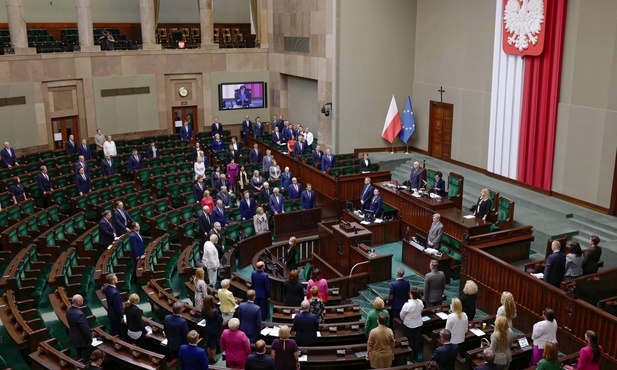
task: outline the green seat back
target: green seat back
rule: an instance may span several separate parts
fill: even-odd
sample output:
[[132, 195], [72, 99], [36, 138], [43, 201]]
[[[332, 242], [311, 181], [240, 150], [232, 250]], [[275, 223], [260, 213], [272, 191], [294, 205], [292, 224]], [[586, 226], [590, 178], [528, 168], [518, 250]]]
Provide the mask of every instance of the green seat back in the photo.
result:
[[460, 191], [460, 179], [457, 177], [449, 176], [448, 179], [448, 197], [455, 197], [459, 195]]
[[499, 210], [498, 214], [497, 221], [505, 221], [508, 219], [512, 203], [507, 199], [503, 197], [500, 197], [499, 202]]
[[426, 181], [428, 185], [433, 186], [435, 181], [435, 177], [436, 171], [429, 169], [427, 169], [427, 179]]
[[156, 212], [163, 213], [167, 212], [169, 208], [168, 205], [167, 200], [163, 199], [156, 202], [155, 203]]

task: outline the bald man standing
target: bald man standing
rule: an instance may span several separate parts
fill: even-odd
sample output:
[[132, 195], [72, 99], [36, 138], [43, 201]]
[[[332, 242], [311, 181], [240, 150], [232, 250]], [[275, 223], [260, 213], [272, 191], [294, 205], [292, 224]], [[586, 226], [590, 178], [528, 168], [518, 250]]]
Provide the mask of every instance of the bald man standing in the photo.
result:
[[255, 302], [261, 309], [261, 316], [262, 320], [266, 320], [268, 316], [269, 311], [270, 289], [270, 282], [268, 273], [265, 270], [265, 264], [262, 260], [256, 263], [256, 269], [253, 271], [251, 276], [252, 288], [255, 292]]
[[83, 304], [84, 300], [82, 296], [76, 293], [71, 300], [71, 306], [68, 307], [66, 311], [66, 318], [69, 325], [69, 342], [76, 347], [77, 358], [89, 360], [92, 350], [91, 346], [92, 338], [90, 329], [85, 315], [80, 308]]

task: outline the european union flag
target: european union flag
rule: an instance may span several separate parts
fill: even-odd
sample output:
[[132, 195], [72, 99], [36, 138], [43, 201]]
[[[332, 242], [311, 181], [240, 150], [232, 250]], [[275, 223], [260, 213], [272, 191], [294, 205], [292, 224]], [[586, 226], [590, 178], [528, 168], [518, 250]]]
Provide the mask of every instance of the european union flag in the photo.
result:
[[415, 119], [413, 114], [410, 96], [408, 97], [405, 108], [402, 115], [402, 129], [398, 135], [401, 140], [405, 143], [407, 143], [415, 131]]

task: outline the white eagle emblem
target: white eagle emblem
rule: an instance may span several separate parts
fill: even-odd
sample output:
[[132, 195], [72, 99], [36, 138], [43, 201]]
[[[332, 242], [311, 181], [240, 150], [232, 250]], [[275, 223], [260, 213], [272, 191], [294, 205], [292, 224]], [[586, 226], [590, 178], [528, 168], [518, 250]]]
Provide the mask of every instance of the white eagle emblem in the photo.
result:
[[508, 44], [512, 45], [521, 52], [529, 47], [529, 42], [534, 45], [539, 41], [537, 36], [541, 30], [541, 25], [544, 21], [544, 4], [542, 0], [522, 0], [522, 5], [520, 0], [508, 0], [504, 13], [505, 28], [508, 33], [513, 34], [507, 38]]

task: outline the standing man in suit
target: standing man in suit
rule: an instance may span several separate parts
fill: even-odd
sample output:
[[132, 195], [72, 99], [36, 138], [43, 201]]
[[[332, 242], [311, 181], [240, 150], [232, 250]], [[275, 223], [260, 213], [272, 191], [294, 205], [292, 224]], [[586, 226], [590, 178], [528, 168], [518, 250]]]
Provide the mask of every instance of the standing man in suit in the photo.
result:
[[445, 287], [446, 281], [444, 272], [438, 270], [438, 262], [435, 260], [431, 260], [430, 265], [430, 272], [425, 275], [424, 294], [424, 298], [427, 303], [427, 307], [436, 306], [441, 304], [443, 300], [443, 295]]
[[269, 184], [268, 182], [264, 182], [262, 187], [260, 191], [259, 190], [260, 196], [260, 202], [261, 204], [265, 204], [269, 203], [270, 199], [270, 197], [272, 194], [272, 190], [273, 189], [269, 188]]
[[[96, 147], [97, 154], [98, 153], [102, 153], [105, 141], [106, 141], [101, 129], [97, 129], [97, 133], [94, 136], [94, 140]], [[99, 157], [100, 159], [100, 154]]]
[[81, 154], [78, 158], [78, 162], [74, 165], [74, 171], [76, 175], [79, 173], [79, 169], [83, 169], [85, 173], [85, 174], [89, 176], [90, 174], [88, 163], [85, 162], [85, 157], [82, 155]]
[[246, 114], [245, 119], [242, 123], [242, 129], [244, 145], [248, 147], [248, 137], [253, 128], [253, 124], [250, 120], [248, 114], [247, 116]]
[[145, 248], [143, 239], [140, 233], [140, 224], [137, 222], [133, 222], [132, 227], [132, 231], [130, 235], [129, 240], [131, 248], [131, 254], [134, 261], [134, 265], [131, 282], [133, 283], [137, 283], [137, 270], [140, 265], [139, 260], [143, 260], [145, 257]]
[[440, 248], [441, 241], [444, 230], [444, 226], [440, 221], [440, 214], [436, 213], [433, 216], [433, 222], [429, 231], [427, 238], [427, 242], [429, 247], [439, 250]]
[[105, 177], [111, 176], [115, 174], [116, 172], [115, 164], [114, 160], [111, 156], [111, 155], [107, 154], [104, 159], [101, 160], [101, 165], [104, 178]]
[[83, 304], [84, 299], [81, 295], [77, 294], [71, 298], [71, 305], [66, 310], [66, 317], [69, 327], [69, 341], [76, 349], [78, 359], [88, 360], [92, 351], [91, 343], [92, 341], [91, 331], [85, 315], [80, 308]]
[[219, 134], [219, 136], [223, 136], [223, 131], [222, 124], [218, 121], [218, 117], [214, 117], [214, 122], [212, 123], [211, 130], [211, 134], [213, 137], [217, 134]]
[[137, 149], [133, 149], [132, 154], [129, 158], [129, 168], [130, 172], [135, 172], [143, 168], [143, 162], [141, 157], [138, 153]]
[[228, 179], [227, 181], [227, 177], [226, 174], [220, 174], [219, 179], [214, 182], [214, 187], [218, 190], [216, 191], [221, 191], [221, 190], [223, 187], [230, 188], [230, 183]]
[[287, 190], [289, 199], [300, 199], [301, 193], [302, 193], [302, 189], [300, 184], [298, 184], [297, 179], [298, 178], [294, 177], [293, 176], [291, 185], [288, 186]]
[[0, 153], [0, 155], [2, 159], [2, 163], [4, 168], [11, 168], [15, 166], [19, 165], [16, 159], [15, 153], [14, 149], [10, 147], [10, 143], [8, 141], [4, 142], [4, 147]]
[[332, 155], [330, 150], [331, 149], [327, 148], [325, 153], [326, 154], [322, 156], [321, 161], [321, 170], [325, 173], [326, 173], [328, 169], [335, 167], [335, 160], [334, 155]]
[[378, 189], [374, 189], [373, 192], [373, 196], [371, 200], [369, 209], [373, 212], [376, 218], [380, 218], [383, 212], [383, 202]]
[[175, 301], [172, 307], [173, 314], [164, 316], [164, 332], [167, 339], [167, 348], [168, 348], [172, 359], [177, 358], [180, 349], [182, 345], [188, 344], [187, 336], [188, 334], [188, 325], [185, 319], [180, 314], [183, 308], [183, 303], [179, 301]]
[[408, 280], [404, 279], [404, 275], [405, 271], [403, 268], [398, 268], [396, 272], [396, 280], [390, 284], [390, 288], [388, 300], [392, 310], [392, 319], [396, 318], [400, 318], [400, 313], [403, 306], [409, 299], [410, 285]]
[[161, 156], [161, 152], [160, 151], [156, 145], [156, 144], [153, 140], [147, 150], [147, 158], [149, 159], [158, 158]]
[[100, 250], [103, 250], [112, 244], [116, 236], [114, 227], [111, 221], [112, 215], [111, 210], [105, 210], [103, 213], [102, 218], [99, 223], [99, 240]]
[[230, 143], [227, 150], [226, 151], [226, 164], [232, 163], [231, 162], [231, 160], [234, 159], [235, 163], [239, 163], [240, 154], [242, 153], [238, 150], [234, 149], [234, 147], [233, 143]]
[[321, 164], [321, 161], [324, 154], [319, 145], [316, 145], [315, 150], [313, 150], [312, 155], [314, 165], [319, 164]]
[[205, 350], [197, 345], [199, 338], [199, 334], [194, 330], [190, 330], [187, 335], [188, 344], [181, 345], [178, 356], [180, 367], [180, 369], [203, 370], [208, 370], [208, 357]]
[[251, 277], [252, 287], [255, 292], [255, 303], [260, 307], [261, 311], [261, 319], [265, 321], [268, 316], [269, 311], [270, 289], [270, 282], [268, 273], [265, 272], [265, 264], [262, 260], [256, 263], [256, 269], [252, 273]]
[[198, 219], [198, 224], [200, 235], [200, 239], [204, 242], [209, 240], [208, 236], [212, 226], [210, 218], [210, 210], [208, 206], [204, 206], [200, 215]]
[[551, 245], [551, 248], [553, 252], [548, 258], [545, 267], [543, 275], [543, 280], [554, 286], [558, 287], [563, 279], [565, 272], [566, 255], [561, 251], [561, 242], [554, 240]]
[[124, 312], [123, 303], [119, 291], [116, 286], [118, 281], [117, 276], [113, 273], [111, 273], [106, 276], [107, 285], [103, 288], [108, 307], [108, 317], [110, 322], [110, 326], [109, 330], [110, 334], [121, 336], [121, 321], [123, 320]]
[[184, 120], [183, 125], [180, 130], [180, 139], [182, 140], [189, 141], [192, 139], [193, 135], [193, 129], [189, 124], [189, 120], [187, 119], [188, 120]]
[[264, 126], [260, 120], [260, 117], [256, 117], [253, 130], [253, 133], [255, 137], [259, 136], [264, 134]]
[[222, 200], [218, 199], [216, 202], [216, 205], [214, 209], [211, 214], [213, 223], [214, 222], [219, 222], [221, 226], [221, 227], [225, 227], [227, 224], [227, 218], [224, 206]]
[[37, 183], [41, 194], [43, 198], [43, 202], [45, 209], [51, 205], [51, 195], [53, 191], [53, 182], [51, 178], [48, 173], [47, 166], [40, 166], [40, 172], [37, 176]]
[[301, 197], [302, 210], [312, 209], [316, 208], [316, 201], [315, 192], [316, 191], [312, 190], [312, 186], [309, 182], [306, 185], [306, 190], [303, 191]]
[[310, 304], [308, 300], [304, 299], [301, 303], [301, 311], [293, 318], [293, 329], [295, 332], [295, 339], [299, 347], [300, 346], [313, 346], [317, 344], [317, 333], [319, 330], [319, 319], [316, 314], [309, 312]]
[[212, 224], [212, 228], [210, 231], [206, 240], [210, 240], [210, 236], [215, 235], [217, 236], [217, 241], [215, 242], [214, 243], [218, 252], [219, 256], [222, 257], [224, 251], [223, 238], [221, 234], [222, 227], [220, 223], [221, 222], [213, 222]]
[[82, 139], [81, 144], [77, 149], [77, 152], [79, 155], [84, 157], [86, 161], [92, 159], [91, 149], [90, 148], [88, 144], [86, 139]]
[[248, 356], [246, 361], [245, 370], [276, 370], [274, 359], [270, 356], [266, 355], [266, 343], [262, 340], [258, 340], [255, 345], [255, 353]]
[[131, 226], [134, 221], [128, 212], [124, 209], [122, 201], [116, 201], [116, 209], [114, 213], [115, 226], [115, 230], [118, 235], [120, 235], [131, 231]]
[[76, 144], [74, 139], [74, 135], [69, 135], [69, 139], [65, 144], [67, 156], [68, 155], [76, 154], [77, 152], [77, 144]]
[[266, 150], [266, 154], [262, 159], [262, 170], [266, 172], [268, 172], [270, 168], [272, 165], [272, 161], [274, 160], [274, 156], [271, 154], [271, 150], [269, 149]]
[[295, 145], [294, 147], [294, 151], [293, 155], [296, 157], [300, 156], [305, 154], [307, 150], [307, 145], [302, 134], [301, 133], [298, 137], [298, 141]]
[[254, 200], [250, 196], [249, 191], [244, 191], [243, 198], [240, 202], [239, 206], [242, 220], [251, 220], [256, 213], [256, 205]]
[[214, 234], [209, 236], [209, 240], [204, 243], [202, 258], [202, 262], [207, 272], [209, 281], [209, 285], [214, 289], [216, 284], [217, 278], [217, 272], [220, 266], [220, 260], [219, 253], [215, 245], [218, 241], [218, 236]]
[[272, 144], [281, 145], [284, 140], [283, 136], [280, 132], [278, 127], [276, 127], [275, 126], [274, 131], [271, 136], [271, 142]]
[[368, 176], [365, 179], [363, 188], [360, 199], [360, 203], [363, 209], [370, 209], [374, 188], [371, 184], [371, 180]]
[[598, 272], [598, 263], [602, 254], [602, 250], [599, 246], [600, 238], [596, 235], [592, 235], [590, 238], [590, 248], [586, 249], [583, 253], [584, 260], [583, 261], [583, 274], [590, 274]]
[[261, 149], [260, 151], [258, 144], [254, 144], [253, 149], [250, 151], [249, 156], [249, 161], [252, 165], [253, 164], [261, 163], [262, 159]]
[[86, 194], [90, 192], [92, 188], [91, 183], [89, 176], [85, 173], [84, 168], [80, 168], [75, 180], [76, 185], [79, 195], [81, 195]]
[[277, 122], [277, 127], [278, 127], [281, 134], [285, 126], [285, 119], [284, 121], [283, 115], [279, 115], [279, 118]]
[[275, 187], [273, 191], [273, 193], [270, 197], [269, 201], [270, 211], [272, 215], [283, 213], [285, 213], [284, 206], [284, 201], [283, 197], [279, 192], [279, 188]]
[[415, 161], [411, 170], [410, 174], [409, 185], [410, 189], [419, 189], [424, 187], [422, 181], [423, 179], [424, 181], [424, 171], [420, 166], [419, 162]]
[[206, 187], [202, 180], [204, 180], [203, 175], [199, 175], [197, 179], [197, 181], [193, 187], [193, 192], [194, 198], [196, 203], [200, 203], [203, 197], [203, 195], [206, 189]]
[[437, 362], [440, 370], [455, 370], [455, 364], [458, 354], [458, 344], [454, 344], [450, 343], [451, 338], [451, 334], [450, 330], [446, 329], [442, 329], [440, 332], [440, 337], [443, 343], [443, 345], [435, 349], [435, 351], [429, 360]]
[[240, 321], [240, 330], [245, 333], [250, 342], [251, 343], [255, 343], [259, 337], [262, 327], [262, 315], [260, 306], [255, 303], [256, 295], [255, 290], [251, 289], [247, 291], [246, 297], [246, 301], [240, 304], [238, 310], [238, 318]]

